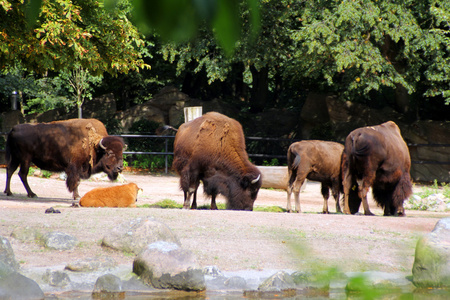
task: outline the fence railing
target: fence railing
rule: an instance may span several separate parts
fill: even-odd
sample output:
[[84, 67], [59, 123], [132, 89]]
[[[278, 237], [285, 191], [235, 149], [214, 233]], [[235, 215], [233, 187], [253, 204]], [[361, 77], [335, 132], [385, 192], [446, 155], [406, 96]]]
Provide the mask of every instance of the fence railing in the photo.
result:
[[[280, 138], [246, 137], [246, 138], [247, 150], [249, 157], [253, 160], [261, 161], [268, 159], [277, 159], [281, 165], [286, 163], [286, 155], [289, 145], [299, 140], [292, 139]], [[118, 134], [117, 136], [124, 138], [125, 140], [130, 139], [142, 138], [146, 139], [155, 140], [164, 139], [164, 151], [125, 151], [124, 154], [137, 155], [163, 155], [165, 159], [165, 172], [168, 173], [169, 164], [168, 162], [168, 158], [173, 155], [173, 146], [174, 136], [163, 136], [147, 134]], [[450, 165], [450, 161], [439, 161], [411, 160], [412, 164]], [[430, 147], [450, 147], [450, 144], [407, 144], [409, 148]], [[0, 132], [0, 135], [7, 136], [6, 132]], [[267, 150], [264, 153], [258, 153], [261, 149]], [[266, 145], [273, 142], [272, 146]], [[1, 149], [0, 152], [4, 152], [4, 149]]]

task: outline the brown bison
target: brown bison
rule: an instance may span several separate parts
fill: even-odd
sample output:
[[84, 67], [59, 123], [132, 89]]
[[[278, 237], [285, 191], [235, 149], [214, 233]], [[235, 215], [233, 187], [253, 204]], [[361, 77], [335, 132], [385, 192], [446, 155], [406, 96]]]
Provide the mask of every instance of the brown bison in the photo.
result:
[[86, 193], [80, 200], [79, 205], [85, 207], [136, 207], [137, 197], [140, 192], [143, 190], [134, 183], [130, 183], [124, 185], [109, 187], [102, 187], [96, 188]]
[[184, 193], [184, 203], [183, 208], [189, 209], [191, 196], [193, 195], [192, 209], [197, 208], [196, 193], [201, 180], [204, 185], [204, 192], [211, 197], [211, 209], [217, 209], [215, 199], [218, 193], [224, 195], [227, 199], [227, 208], [238, 210], [252, 210], [254, 202], [261, 186], [261, 173], [249, 160], [246, 150], [244, 134], [240, 123], [235, 120], [215, 112], [211, 112], [181, 125], [176, 135], [174, 145], [174, 156], [173, 167], [180, 176], [180, 186]]
[[294, 191], [295, 203], [295, 212], [301, 212], [299, 196], [300, 191], [305, 179], [321, 182], [321, 190], [324, 200], [323, 209], [323, 213], [329, 213], [328, 208], [329, 189], [331, 189], [334, 198], [336, 202], [336, 212], [341, 212], [339, 201], [340, 191], [342, 190], [341, 167], [341, 159], [344, 146], [339, 143], [315, 140], [306, 140], [291, 144], [288, 150], [287, 156], [289, 180], [287, 190], [287, 210], [291, 213], [291, 195]]
[[7, 173], [5, 193], [11, 196], [10, 184], [11, 178], [16, 169], [20, 166], [19, 175], [26, 190], [28, 197], [37, 197], [30, 188], [27, 179], [28, 172], [32, 162], [41, 169], [56, 172], [64, 171], [67, 175], [66, 183], [69, 191], [73, 193], [73, 199], [79, 198], [78, 189], [80, 179], [88, 179], [93, 173], [105, 172], [111, 180], [115, 180], [123, 168], [123, 152], [124, 144], [122, 139], [118, 137], [108, 136], [105, 126], [100, 121], [93, 119], [73, 119], [71, 120], [32, 124], [22, 124], [14, 126], [7, 136], [6, 151]]
[[[362, 200], [365, 215], [373, 215], [370, 210], [367, 200], [367, 194], [370, 187], [372, 187], [373, 196], [378, 205], [384, 208], [384, 216], [395, 215], [404, 216], [403, 202], [412, 194], [412, 185], [410, 177], [410, 167], [411, 163], [409, 151], [406, 144], [401, 135], [400, 130], [394, 122], [390, 121], [377, 126], [359, 128], [351, 132], [346, 139], [342, 162], [343, 182], [343, 186], [345, 198], [344, 203], [344, 213], [351, 214], [358, 212]], [[351, 195], [357, 189], [357, 197], [352, 197]]]

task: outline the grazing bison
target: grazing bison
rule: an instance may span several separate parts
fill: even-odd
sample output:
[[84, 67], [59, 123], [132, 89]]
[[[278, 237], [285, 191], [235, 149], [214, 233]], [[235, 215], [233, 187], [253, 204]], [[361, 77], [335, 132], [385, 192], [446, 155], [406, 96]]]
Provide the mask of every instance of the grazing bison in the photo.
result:
[[215, 112], [211, 112], [181, 125], [176, 135], [174, 145], [174, 156], [173, 167], [180, 176], [180, 186], [184, 193], [184, 203], [183, 208], [189, 209], [191, 196], [193, 195], [192, 209], [197, 208], [196, 193], [201, 180], [204, 185], [204, 192], [211, 197], [211, 209], [217, 209], [215, 201], [217, 194], [223, 194], [227, 199], [227, 208], [238, 210], [252, 210], [254, 202], [261, 185], [261, 172], [250, 162], [246, 151], [244, 134], [240, 123], [235, 120]]
[[137, 197], [140, 192], [143, 190], [134, 183], [130, 183], [124, 185], [109, 187], [102, 187], [96, 188], [86, 193], [80, 200], [79, 205], [85, 207], [136, 207]]
[[315, 140], [306, 140], [291, 144], [288, 150], [287, 156], [289, 180], [287, 190], [287, 210], [291, 213], [291, 195], [294, 191], [295, 203], [295, 212], [301, 212], [299, 196], [300, 191], [305, 179], [321, 182], [321, 190], [324, 200], [323, 209], [323, 213], [329, 213], [328, 208], [329, 189], [331, 189], [334, 198], [336, 202], [336, 212], [341, 212], [339, 201], [339, 196], [342, 189], [341, 168], [341, 159], [344, 146], [339, 143]]
[[27, 179], [28, 172], [32, 163], [42, 169], [55, 172], [60, 172], [64, 171], [67, 175], [66, 183], [69, 191], [73, 193], [73, 199], [79, 198], [78, 189], [80, 179], [88, 179], [93, 173], [105, 172], [111, 180], [115, 180], [123, 168], [123, 160], [122, 156], [124, 145], [123, 140], [118, 137], [108, 136], [105, 126], [100, 121], [93, 119], [73, 119], [71, 120], [32, 124], [22, 124], [14, 126], [8, 135], [6, 146], [7, 175], [5, 193], [11, 196], [10, 184], [11, 178], [16, 169], [20, 166], [19, 175], [29, 197], [37, 197], [30, 188]]
[[[409, 151], [406, 144], [401, 135], [400, 130], [394, 122], [390, 121], [377, 126], [359, 128], [351, 132], [346, 139], [342, 162], [343, 182], [343, 187], [345, 196], [344, 205], [344, 212], [353, 214], [358, 212], [362, 200], [365, 215], [373, 215], [369, 208], [367, 200], [367, 194], [370, 187], [372, 187], [373, 196], [378, 205], [384, 208], [384, 216], [395, 215], [404, 216], [403, 202], [412, 194], [412, 185], [410, 177], [410, 167], [411, 163]], [[352, 192], [357, 188], [358, 197], [351, 197]]]

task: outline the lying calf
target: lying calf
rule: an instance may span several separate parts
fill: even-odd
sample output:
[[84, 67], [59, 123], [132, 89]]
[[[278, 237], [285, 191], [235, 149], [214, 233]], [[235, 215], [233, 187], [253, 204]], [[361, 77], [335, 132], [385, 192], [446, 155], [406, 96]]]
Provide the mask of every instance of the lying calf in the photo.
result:
[[79, 202], [80, 206], [89, 207], [136, 207], [137, 195], [143, 190], [134, 183], [130, 183], [125, 185], [109, 187], [96, 188], [88, 192], [81, 198]]

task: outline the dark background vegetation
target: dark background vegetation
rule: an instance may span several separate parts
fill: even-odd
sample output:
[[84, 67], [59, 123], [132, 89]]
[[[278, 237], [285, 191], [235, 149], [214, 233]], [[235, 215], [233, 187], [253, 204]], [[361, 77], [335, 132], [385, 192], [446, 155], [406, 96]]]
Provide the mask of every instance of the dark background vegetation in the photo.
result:
[[[105, 93], [113, 93], [120, 111], [148, 101], [165, 86], [174, 86], [191, 98], [206, 101], [218, 99], [239, 111], [239, 121], [250, 123], [257, 113], [276, 118], [271, 109], [279, 109], [300, 113], [306, 98], [311, 92], [334, 94], [339, 100], [360, 103], [372, 108], [391, 107], [403, 115], [404, 122], [411, 123], [418, 120], [448, 120], [450, 113], [450, 27], [450, 5], [448, 1], [392, 1], [358, 0], [350, 1], [294, 0], [166, 1], [114, 0], [102, 2], [89, 0], [67, 1], [42, 1], [22, 4], [15, 1], [3, 1], [0, 7], [0, 112], [10, 112], [12, 91], [17, 93], [19, 107], [25, 115], [42, 112], [59, 107], [68, 110]], [[313, 129], [314, 138], [332, 139], [329, 123]], [[158, 124], [142, 122], [134, 125], [131, 131], [138, 133], [152, 133]], [[270, 137], [270, 133], [261, 131], [255, 126], [244, 127], [247, 136]], [[122, 133], [119, 124], [105, 120], [110, 133]], [[141, 141], [129, 145], [137, 151], [154, 146]]]

